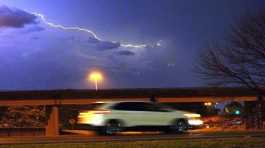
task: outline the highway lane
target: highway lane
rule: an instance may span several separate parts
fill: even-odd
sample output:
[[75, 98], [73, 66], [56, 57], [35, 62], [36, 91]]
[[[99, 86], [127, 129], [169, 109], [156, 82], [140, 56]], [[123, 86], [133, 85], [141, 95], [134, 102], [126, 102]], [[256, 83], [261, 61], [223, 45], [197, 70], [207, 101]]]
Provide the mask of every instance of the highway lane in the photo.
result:
[[240, 138], [238, 139], [245, 138], [265, 138], [265, 132], [250, 132], [252, 133], [240, 134], [236, 134], [216, 135], [212, 135], [204, 133], [203, 134], [197, 133], [198, 134], [191, 133], [176, 135], [154, 134], [139, 134], [111, 136], [98, 136], [76, 135], [64, 135], [56, 137], [35, 136], [25, 137], [0, 137], [0, 144], [38, 144], [59, 143], [82, 143], [99, 142], [103, 142], [134, 141], [143, 141], [164, 140], [196, 140], [203, 139], [210, 140], [208, 139], [222, 140], [232, 138]]

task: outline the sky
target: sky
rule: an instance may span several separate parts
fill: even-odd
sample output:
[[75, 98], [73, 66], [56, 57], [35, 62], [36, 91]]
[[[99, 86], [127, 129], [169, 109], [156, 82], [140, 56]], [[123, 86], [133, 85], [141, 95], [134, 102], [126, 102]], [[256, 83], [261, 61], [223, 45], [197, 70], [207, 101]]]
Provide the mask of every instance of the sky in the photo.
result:
[[225, 39], [233, 23], [246, 14], [255, 12], [260, 9], [265, 9], [265, 0], [221, 0], [217, 1], [207, 0], [93, 0], [0, 0], [0, 90], [35, 90], [58, 89], [94, 89], [94, 84], [86, 79], [91, 71], [99, 71], [103, 73], [105, 79], [99, 83], [99, 89], [127, 88], [165, 88], [188, 87], [207, 86], [193, 70], [198, 61], [201, 50], [211, 42], [218, 41]]

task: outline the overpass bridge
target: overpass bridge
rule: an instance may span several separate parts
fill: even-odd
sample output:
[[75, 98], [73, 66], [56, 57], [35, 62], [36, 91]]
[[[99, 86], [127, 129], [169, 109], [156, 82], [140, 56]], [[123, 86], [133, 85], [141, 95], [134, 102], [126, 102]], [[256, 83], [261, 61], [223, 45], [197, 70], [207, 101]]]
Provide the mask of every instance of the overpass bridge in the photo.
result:
[[142, 99], [144, 100], [153, 97], [157, 98], [161, 102], [220, 102], [232, 99], [238, 101], [252, 101], [256, 99], [256, 93], [246, 88], [183, 88], [161, 89], [157, 88], [155, 89], [123, 89], [101, 90], [96, 91], [94, 90], [56, 90], [34, 91], [0, 91], [0, 106], [6, 106], [29, 105], [66, 105], [75, 104], [73, 105], [85, 104], [97, 101], [116, 100], [127, 100]]
[[160, 88], [144, 89], [123, 89], [101, 90], [55, 90], [33, 91], [0, 91], [0, 106], [10, 106], [33, 105], [51, 106], [52, 108], [46, 128], [46, 136], [55, 136], [59, 135], [59, 106], [64, 105], [80, 105], [89, 104], [96, 101], [126, 100], [149, 100], [153, 97], [160, 102], [221, 102], [229, 100], [238, 101], [256, 101], [256, 93], [246, 88], [211, 88], [207, 87], [205, 88], [176, 88], [164, 89]]

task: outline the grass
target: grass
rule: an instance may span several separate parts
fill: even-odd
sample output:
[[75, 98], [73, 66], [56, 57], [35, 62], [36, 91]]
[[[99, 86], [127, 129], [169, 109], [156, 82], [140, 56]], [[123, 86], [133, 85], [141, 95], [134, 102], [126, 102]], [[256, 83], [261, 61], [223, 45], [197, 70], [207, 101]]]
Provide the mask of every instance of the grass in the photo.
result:
[[82, 143], [72, 144], [68, 143], [62, 144], [31, 144], [11, 145], [0, 145], [0, 148], [125, 148], [123, 147], [130, 148], [250, 148], [260, 148], [265, 147], [265, 143], [264, 139], [252, 138], [246, 138], [244, 139], [240, 138], [242, 139], [211, 140], [213, 141], [207, 140], [181, 140], [159, 141], [150, 141], [128, 142], [113, 142], [91, 143]]
[[258, 133], [263, 134], [264, 134], [264, 131], [215, 131], [201, 132], [201, 131], [198, 133], [202, 133], [207, 136], [219, 136], [234, 135], [244, 135], [255, 134], [260, 134]]

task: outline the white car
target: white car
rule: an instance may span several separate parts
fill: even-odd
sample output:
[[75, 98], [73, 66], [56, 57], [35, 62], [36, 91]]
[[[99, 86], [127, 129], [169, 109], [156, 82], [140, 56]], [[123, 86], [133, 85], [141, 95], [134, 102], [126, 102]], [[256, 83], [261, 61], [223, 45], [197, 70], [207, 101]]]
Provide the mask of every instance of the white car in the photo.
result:
[[151, 102], [136, 101], [134, 102], [113, 102], [97, 103], [92, 105], [96, 107], [93, 110], [81, 111], [78, 116], [78, 124], [82, 124], [87, 125], [94, 127], [99, 134], [104, 134], [109, 135], [114, 134], [123, 130], [127, 128], [136, 127], [166, 127], [165, 130], [177, 133], [178, 132], [184, 132], [191, 127], [198, 127], [203, 125], [203, 121], [200, 118], [200, 114], [197, 114], [183, 111], [173, 110], [168, 108]]

